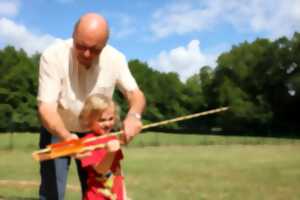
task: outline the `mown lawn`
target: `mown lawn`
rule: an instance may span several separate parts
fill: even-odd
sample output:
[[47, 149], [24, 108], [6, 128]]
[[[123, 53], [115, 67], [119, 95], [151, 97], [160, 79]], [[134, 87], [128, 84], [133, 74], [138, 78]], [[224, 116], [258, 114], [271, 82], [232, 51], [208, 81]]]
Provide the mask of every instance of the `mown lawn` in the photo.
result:
[[[299, 155], [300, 141], [294, 140], [267, 138], [228, 137], [220, 136], [196, 135], [150, 134], [141, 134], [130, 146], [125, 148], [125, 159], [123, 164], [129, 196], [134, 200], [167, 200], [181, 199], [199, 200], [204, 199], [245, 200], [260, 199], [267, 200], [296, 200], [300, 199], [300, 159]], [[31, 152], [36, 149], [38, 136], [34, 134], [14, 134], [13, 139], [13, 144], [9, 144], [10, 136], [6, 135], [0, 135], [0, 199], [17, 200], [29, 200], [37, 199], [37, 184], [39, 180], [37, 163], [31, 159]], [[68, 190], [66, 200], [80, 199], [80, 194], [74, 168], [72, 167], [69, 177], [69, 184], [77, 187]], [[11, 182], [1, 184], [1, 180], [22, 180], [33, 181], [22, 185]]]

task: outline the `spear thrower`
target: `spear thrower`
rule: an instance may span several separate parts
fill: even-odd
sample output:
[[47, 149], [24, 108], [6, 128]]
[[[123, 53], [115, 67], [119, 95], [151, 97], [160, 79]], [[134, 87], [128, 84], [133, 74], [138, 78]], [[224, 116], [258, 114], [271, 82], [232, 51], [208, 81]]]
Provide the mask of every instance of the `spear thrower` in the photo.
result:
[[[47, 148], [38, 151], [32, 152], [32, 156], [35, 160], [40, 161], [54, 159], [59, 157], [68, 156], [75, 154], [84, 152], [93, 151], [99, 148], [105, 148], [107, 142], [113, 139], [118, 139], [116, 138], [124, 132], [119, 131], [113, 133], [97, 136], [87, 138], [75, 139], [72, 140], [48, 145]], [[142, 130], [151, 128], [172, 123], [189, 119], [221, 112], [225, 111], [229, 109], [227, 106], [203, 112], [196, 113], [175, 118], [145, 125], [142, 128]]]

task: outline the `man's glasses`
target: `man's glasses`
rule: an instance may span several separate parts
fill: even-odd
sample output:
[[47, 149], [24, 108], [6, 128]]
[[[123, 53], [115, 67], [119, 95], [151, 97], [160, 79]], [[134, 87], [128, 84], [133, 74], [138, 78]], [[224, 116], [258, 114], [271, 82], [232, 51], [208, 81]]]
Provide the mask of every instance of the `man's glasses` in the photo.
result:
[[103, 48], [95, 47], [89, 47], [76, 43], [75, 44], [75, 48], [80, 51], [85, 51], [90, 50], [88, 51], [92, 54], [96, 54], [95, 55], [100, 53], [101, 52]]

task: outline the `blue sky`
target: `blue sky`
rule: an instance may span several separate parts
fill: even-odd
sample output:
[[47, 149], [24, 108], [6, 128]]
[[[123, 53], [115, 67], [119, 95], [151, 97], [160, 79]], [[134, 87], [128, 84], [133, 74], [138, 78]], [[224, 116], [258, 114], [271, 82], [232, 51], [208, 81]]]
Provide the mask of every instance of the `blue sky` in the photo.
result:
[[272, 40], [282, 36], [291, 37], [294, 32], [300, 30], [300, 0], [0, 0], [0, 49], [9, 44], [19, 48], [23, 48], [30, 55], [36, 51], [40, 52], [57, 39], [65, 39], [71, 36], [74, 24], [81, 15], [88, 12], [96, 12], [105, 16], [109, 22], [111, 30], [111, 34], [109, 43], [124, 53], [128, 59], [138, 59], [161, 71], [176, 71], [183, 81], [193, 74], [198, 72], [201, 67], [205, 65], [215, 66], [217, 57], [221, 53], [230, 49], [232, 45], [236, 45], [246, 40], [250, 42], [259, 37], [268, 38]]

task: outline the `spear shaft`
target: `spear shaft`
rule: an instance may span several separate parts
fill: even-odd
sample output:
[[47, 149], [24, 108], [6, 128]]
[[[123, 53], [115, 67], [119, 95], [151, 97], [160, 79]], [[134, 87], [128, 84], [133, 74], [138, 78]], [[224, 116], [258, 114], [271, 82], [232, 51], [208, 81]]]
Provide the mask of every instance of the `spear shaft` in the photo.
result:
[[[173, 123], [190, 119], [198, 117], [212, 114], [225, 111], [229, 109], [229, 107], [223, 107], [215, 109], [214, 109], [207, 111], [196, 113], [179, 117], [171, 119], [158, 122], [157, 122], [142, 126], [142, 130], [151, 128]], [[97, 136], [90, 138], [84, 141], [88, 142], [101, 138], [106, 137], [104, 136], [120, 135], [124, 132], [123, 131], [120, 131], [116, 132], [108, 134], [101, 136]]]
[[[102, 147], [103, 149], [103, 145], [90, 145], [89, 148], [85, 147], [84, 148], [84, 144], [90, 142], [104, 138], [112, 136], [122, 135], [123, 131], [119, 131], [112, 133], [94, 137], [88, 138], [83, 140], [83, 138], [78, 141], [71, 141], [63, 142], [56, 144], [54, 144], [52, 148], [50, 147], [37, 151], [33, 152], [33, 157], [37, 160], [45, 160], [43, 159], [39, 159], [39, 155], [44, 155], [46, 159], [52, 159], [57, 157], [69, 155], [72, 153], [79, 153], [83, 151], [83, 149], [94, 149]], [[229, 109], [229, 107], [222, 107], [220, 108], [214, 109], [207, 111], [192, 114], [179, 117], [150, 124], [142, 126], [142, 130], [160, 126], [177, 122], [194, 118], [208, 115], [225, 111]], [[53, 154], [50, 158], [47, 154], [53, 152], [57, 152], [58, 156], [54, 155]], [[66, 153], [60, 152], [59, 153], [60, 149], [65, 150], [66, 150]]]

